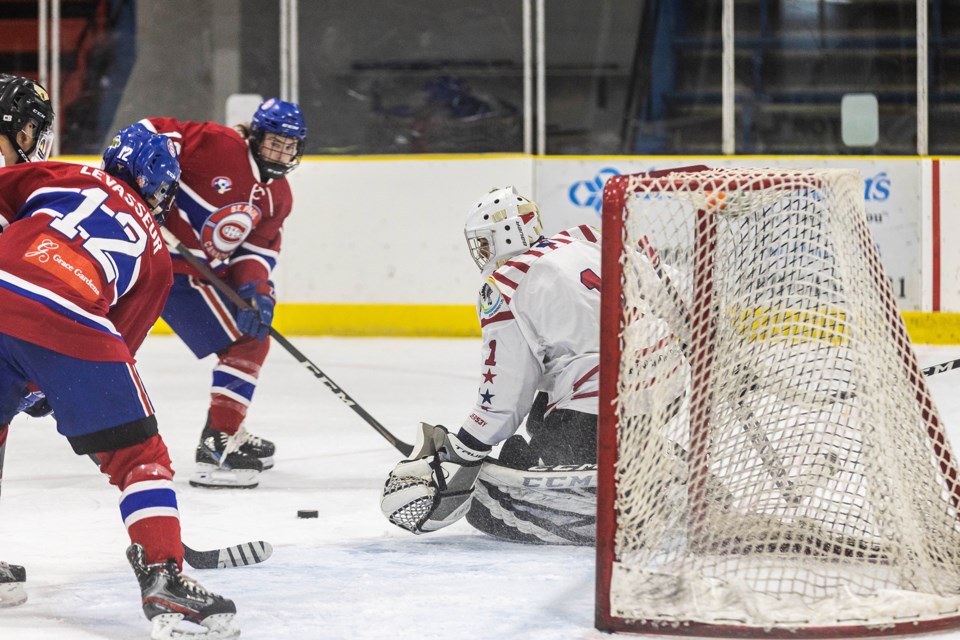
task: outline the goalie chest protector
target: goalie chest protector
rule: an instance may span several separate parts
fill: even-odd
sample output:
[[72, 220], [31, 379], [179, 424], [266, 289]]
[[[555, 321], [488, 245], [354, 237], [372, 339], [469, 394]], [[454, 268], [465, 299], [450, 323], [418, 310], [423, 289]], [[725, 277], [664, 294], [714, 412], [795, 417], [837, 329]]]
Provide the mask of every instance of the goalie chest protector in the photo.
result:
[[[558, 249], [578, 241], [583, 241], [595, 244], [599, 247], [601, 237], [600, 231], [587, 225], [579, 226], [565, 230], [549, 238], [543, 238], [524, 253], [509, 259], [494, 271], [492, 277], [505, 301], [509, 305], [521, 282], [529, 271], [534, 262]], [[596, 288], [599, 293], [600, 280], [597, 272], [596, 277]]]

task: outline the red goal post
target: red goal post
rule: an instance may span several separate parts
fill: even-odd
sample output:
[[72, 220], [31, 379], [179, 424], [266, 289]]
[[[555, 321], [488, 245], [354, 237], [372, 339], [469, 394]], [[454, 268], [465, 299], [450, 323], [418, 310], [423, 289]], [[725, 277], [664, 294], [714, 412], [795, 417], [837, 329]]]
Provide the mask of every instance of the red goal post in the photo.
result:
[[702, 166], [610, 177], [604, 189], [596, 625], [599, 629], [722, 637], [851, 637], [918, 633], [960, 627], [960, 491], [954, 459], [866, 223], [861, 176], [848, 170], [712, 169]]

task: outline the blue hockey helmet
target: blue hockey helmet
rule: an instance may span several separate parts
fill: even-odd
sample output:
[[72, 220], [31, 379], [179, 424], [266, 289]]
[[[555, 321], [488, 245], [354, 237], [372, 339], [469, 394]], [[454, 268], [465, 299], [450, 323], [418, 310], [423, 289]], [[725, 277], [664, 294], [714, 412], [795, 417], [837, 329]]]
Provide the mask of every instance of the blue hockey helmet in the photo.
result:
[[178, 190], [181, 171], [175, 148], [171, 140], [165, 135], [152, 133], [142, 124], [137, 123], [119, 131], [103, 154], [101, 168], [109, 174], [122, 180], [131, 186], [145, 201], [158, 223], [162, 224], [164, 215], [172, 204]]
[[252, 118], [250, 128], [249, 144], [263, 181], [280, 178], [286, 175], [299, 165], [303, 153], [307, 131], [300, 108], [297, 104], [271, 98], [260, 104]]

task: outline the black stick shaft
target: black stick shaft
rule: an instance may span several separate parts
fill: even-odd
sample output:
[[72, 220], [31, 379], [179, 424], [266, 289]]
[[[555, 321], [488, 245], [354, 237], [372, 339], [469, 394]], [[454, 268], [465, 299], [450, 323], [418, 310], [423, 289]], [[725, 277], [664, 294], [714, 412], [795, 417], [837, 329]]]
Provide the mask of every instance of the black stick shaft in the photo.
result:
[[927, 367], [922, 369], [923, 375], [927, 377], [948, 372], [959, 367], [960, 367], [960, 358]]
[[[375, 419], [348, 394], [331, 379], [314, 363], [295, 347], [274, 328], [270, 327], [270, 336], [317, 378], [337, 397], [361, 417], [376, 431], [403, 455], [409, 456], [414, 448], [410, 445], [400, 440]], [[161, 227], [165, 240], [190, 264], [204, 275], [216, 289], [225, 295], [233, 304], [242, 309], [249, 309], [250, 305], [230, 286], [215, 274], [208, 265], [191, 254], [189, 250], [166, 228]]]

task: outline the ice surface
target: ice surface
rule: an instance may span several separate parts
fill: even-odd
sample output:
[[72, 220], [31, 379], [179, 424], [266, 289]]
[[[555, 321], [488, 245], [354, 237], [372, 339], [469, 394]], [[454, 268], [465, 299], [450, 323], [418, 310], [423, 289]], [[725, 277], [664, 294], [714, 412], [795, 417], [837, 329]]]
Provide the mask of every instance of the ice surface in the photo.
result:
[[[249, 540], [267, 540], [275, 547], [274, 557], [258, 567], [186, 572], [209, 589], [236, 600], [243, 638], [286, 639], [606, 638], [593, 628], [594, 550], [515, 545], [487, 539], [463, 522], [428, 536], [414, 536], [391, 525], [379, 511], [379, 489], [400, 454], [278, 345], [272, 346], [248, 421], [249, 431], [277, 442], [276, 468], [262, 474], [260, 487], [251, 491], [211, 491], [188, 486], [194, 451], [205, 417], [212, 359], [197, 361], [176, 337], [150, 336], [139, 354], [138, 368], [153, 402], [174, 463], [185, 543], [196, 549], [208, 549]], [[149, 637], [149, 625], [140, 608], [138, 586], [123, 554], [128, 541], [117, 507], [119, 493], [87, 458], [74, 455], [66, 440], [56, 433], [53, 420], [18, 417], [10, 428], [0, 505], [0, 559], [27, 566], [29, 601], [20, 607], [0, 610], [0, 640], [125, 640]], [[459, 426], [475, 397], [479, 340], [292, 338], [292, 342], [372, 415], [405, 442], [412, 442], [419, 420]], [[298, 520], [298, 509], [319, 509], [320, 519]]]
[[[212, 360], [196, 361], [176, 337], [150, 336], [141, 351], [138, 366], [153, 401], [174, 462], [185, 541], [195, 549], [207, 549], [250, 540], [266, 540], [275, 546], [274, 556], [261, 566], [224, 570], [188, 570], [203, 586], [236, 600], [243, 639], [449, 639], [597, 640], [610, 637], [593, 629], [594, 558], [593, 549], [517, 545], [492, 541], [463, 523], [430, 535], [415, 537], [389, 524], [379, 511], [378, 494], [387, 473], [401, 457], [379, 435], [276, 344], [268, 358], [249, 420], [249, 430], [277, 442], [276, 468], [261, 475], [261, 487], [251, 491], [209, 491], [186, 484], [193, 467], [193, 451], [205, 417]], [[0, 508], [0, 558], [27, 566], [29, 600], [24, 606], [0, 610], [0, 640], [123, 640], [148, 638], [150, 626], [140, 610], [138, 586], [123, 555], [128, 542], [117, 508], [118, 493], [86, 458], [78, 457], [55, 431], [53, 420], [19, 416], [11, 426]], [[478, 340], [293, 338], [293, 343], [389, 430], [410, 443], [418, 420], [457, 426], [475, 398]], [[953, 440], [960, 417], [960, 370], [929, 379]], [[919, 347], [922, 366], [960, 356], [960, 347]], [[320, 519], [298, 520], [298, 509], [319, 509]], [[960, 638], [960, 632], [939, 637]]]

